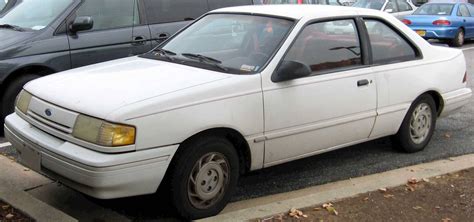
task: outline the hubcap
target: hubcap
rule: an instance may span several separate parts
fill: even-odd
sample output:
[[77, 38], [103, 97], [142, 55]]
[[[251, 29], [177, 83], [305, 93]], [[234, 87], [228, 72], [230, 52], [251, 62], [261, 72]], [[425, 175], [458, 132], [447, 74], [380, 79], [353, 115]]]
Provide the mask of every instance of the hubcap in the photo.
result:
[[459, 33], [458, 44], [461, 45], [462, 45], [464, 41], [464, 34], [462, 31]]
[[225, 188], [229, 181], [229, 165], [226, 158], [221, 153], [208, 153], [200, 158], [195, 164], [191, 172], [188, 183], [188, 198], [193, 206], [199, 209], [205, 209], [213, 205], [222, 198], [225, 192]]
[[415, 144], [419, 144], [423, 143], [428, 136], [430, 132], [432, 119], [432, 114], [431, 109], [429, 105], [425, 103], [420, 103], [414, 110], [411, 117], [410, 122], [410, 135], [412, 140]]

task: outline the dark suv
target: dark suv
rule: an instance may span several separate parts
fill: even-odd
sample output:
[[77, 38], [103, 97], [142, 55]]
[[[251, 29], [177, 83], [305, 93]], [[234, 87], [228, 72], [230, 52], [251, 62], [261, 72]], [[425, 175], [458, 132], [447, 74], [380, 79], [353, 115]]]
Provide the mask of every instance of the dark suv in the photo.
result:
[[149, 51], [187, 24], [207, 11], [222, 7], [252, 4], [252, 0], [39, 0], [14, 0], [16, 4], [0, 15], [0, 127], [6, 115], [13, 112], [15, 98], [25, 83], [33, 79], [46, 75], [99, 62], [140, 54]]

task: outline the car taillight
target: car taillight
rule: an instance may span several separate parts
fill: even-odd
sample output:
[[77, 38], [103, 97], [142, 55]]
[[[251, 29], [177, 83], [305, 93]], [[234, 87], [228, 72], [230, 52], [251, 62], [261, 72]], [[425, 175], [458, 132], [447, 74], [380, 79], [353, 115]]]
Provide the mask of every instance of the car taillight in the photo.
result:
[[402, 22], [406, 25], [410, 25], [413, 23], [411, 21], [407, 19], [403, 19]]
[[466, 83], [467, 81], [467, 71], [466, 71], [463, 79], [463, 83]]
[[431, 24], [436, 25], [438, 25], [443, 26], [443, 25], [447, 26], [451, 25], [451, 22], [448, 20], [436, 20]]

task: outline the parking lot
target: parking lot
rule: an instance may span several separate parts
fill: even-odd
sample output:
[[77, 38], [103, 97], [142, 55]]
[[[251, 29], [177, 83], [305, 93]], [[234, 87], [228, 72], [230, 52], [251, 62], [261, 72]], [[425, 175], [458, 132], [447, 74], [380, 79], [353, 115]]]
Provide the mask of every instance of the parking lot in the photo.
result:
[[[252, 198], [299, 189], [311, 186], [385, 171], [415, 164], [474, 152], [472, 142], [474, 140], [474, 100], [472, 97], [471, 102], [458, 113], [438, 121], [435, 133], [432, 140], [425, 151], [412, 154], [401, 153], [394, 150], [389, 139], [385, 138], [316, 156], [254, 172], [241, 178], [238, 189], [233, 198], [234, 201]], [[64, 192], [55, 196], [44, 195], [45, 191], [59, 185], [55, 183], [33, 189], [28, 191], [32, 195], [82, 221], [89, 221], [103, 219], [114, 220], [153, 219], [173, 218], [173, 214], [169, 212], [168, 203], [159, 201], [159, 196], [149, 196], [103, 201], [89, 198], [67, 188], [63, 187]], [[468, 66], [469, 86], [473, 89], [474, 69], [474, 42], [470, 41], [463, 48]], [[6, 142], [4, 138], [0, 138], [0, 153], [15, 157], [16, 153]]]

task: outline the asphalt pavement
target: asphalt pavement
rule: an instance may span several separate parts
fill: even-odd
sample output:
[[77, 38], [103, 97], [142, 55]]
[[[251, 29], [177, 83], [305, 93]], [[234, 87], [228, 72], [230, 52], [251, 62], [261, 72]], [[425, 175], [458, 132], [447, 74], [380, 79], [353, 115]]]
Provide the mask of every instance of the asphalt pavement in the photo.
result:
[[[431, 141], [424, 151], [412, 154], [398, 152], [388, 138], [381, 139], [357, 145], [273, 167], [257, 171], [241, 177], [238, 188], [232, 199], [235, 201], [258, 197], [305, 188], [311, 186], [382, 172], [402, 167], [465, 154], [474, 153], [474, 98], [471, 98], [471, 102], [459, 112], [446, 118], [438, 120], [435, 132]], [[52, 204], [69, 214], [75, 215], [77, 210], [72, 206], [65, 207], [64, 204], [73, 204], [72, 196], [81, 196], [81, 205], [90, 203], [103, 209], [113, 212], [131, 219], [150, 220], [167, 218], [171, 219], [173, 215], [170, 211], [168, 202], [162, 202], [158, 196], [146, 196], [103, 201], [85, 197], [73, 191], [67, 191], [75, 195], [65, 196], [65, 200], [55, 199]], [[473, 89], [474, 69], [474, 43], [471, 42], [463, 47], [468, 65], [469, 85]], [[1, 147], [5, 140], [0, 137], [0, 152], [15, 157], [17, 153], [9, 147]], [[48, 197], [41, 196], [41, 187], [36, 190], [29, 190], [31, 194], [48, 203]]]

